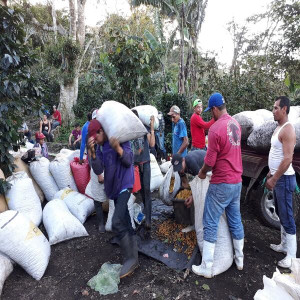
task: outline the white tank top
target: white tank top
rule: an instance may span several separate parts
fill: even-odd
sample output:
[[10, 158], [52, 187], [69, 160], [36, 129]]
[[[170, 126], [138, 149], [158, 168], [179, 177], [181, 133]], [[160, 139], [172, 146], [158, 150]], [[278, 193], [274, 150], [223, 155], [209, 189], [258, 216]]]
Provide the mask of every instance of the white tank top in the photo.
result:
[[[282, 143], [279, 141], [278, 136], [280, 132], [287, 124], [291, 124], [290, 122], [286, 122], [272, 137], [271, 140], [271, 148], [269, 153], [268, 162], [269, 167], [271, 175], [273, 175], [277, 171], [280, 164], [284, 157]], [[293, 168], [291, 163], [288, 168], [284, 175], [291, 175], [295, 174], [295, 172]]]

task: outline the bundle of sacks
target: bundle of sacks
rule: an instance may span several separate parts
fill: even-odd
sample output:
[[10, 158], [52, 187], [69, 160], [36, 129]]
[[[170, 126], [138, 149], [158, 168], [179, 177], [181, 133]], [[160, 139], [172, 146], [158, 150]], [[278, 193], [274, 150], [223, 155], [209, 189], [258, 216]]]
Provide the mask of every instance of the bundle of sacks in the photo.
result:
[[[273, 116], [272, 112], [264, 109], [260, 109], [255, 111], [244, 111], [232, 116], [237, 120], [241, 127], [242, 133], [242, 140], [247, 141], [247, 145], [259, 152], [265, 153], [269, 151], [271, 144], [271, 138], [274, 131], [277, 126], [277, 122], [275, 122]], [[300, 150], [300, 106], [291, 106], [289, 114], [289, 120], [295, 128], [297, 138], [296, 143], [295, 150]]]

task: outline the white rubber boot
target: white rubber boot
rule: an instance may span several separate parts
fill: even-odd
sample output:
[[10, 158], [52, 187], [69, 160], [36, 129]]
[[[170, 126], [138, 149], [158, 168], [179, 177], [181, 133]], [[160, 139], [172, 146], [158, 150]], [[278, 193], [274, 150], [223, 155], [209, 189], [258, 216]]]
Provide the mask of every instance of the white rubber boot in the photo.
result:
[[211, 243], [206, 241], [204, 241], [203, 246], [203, 250], [202, 261], [201, 265], [197, 266], [196, 265], [192, 265], [192, 271], [196, 274], [202, 276], [203, 276], [206, 278], [211, 278], [213, 277], [212, 272], [213, 261], [215, 249], [215, 243]]
[[270, 248], [274, 251], [286, 254], [287, 253], [286, 240], [286, 233], [282, 225], [281, 228], [281, 243], [278, 245], [274, 244], [270, 244]]
[[235, 252], [234, 261], [235, 259], [236, 266], [238, 270], [243, 270], [243, 266], [244, 256], [243, 252], [244, 244], [244, 239], [238, 240], [233, 239], [233, 244]]
[[290, 268], [292, 263], [292, 258], [296, 258], [297, 246], [296, 234], [294, 235], [293, 235], [286, 233], [286, 245], [287, 253], [286, 257], [282, 260], [278, 262], [278, 266], [282, 267], [283, 268]]

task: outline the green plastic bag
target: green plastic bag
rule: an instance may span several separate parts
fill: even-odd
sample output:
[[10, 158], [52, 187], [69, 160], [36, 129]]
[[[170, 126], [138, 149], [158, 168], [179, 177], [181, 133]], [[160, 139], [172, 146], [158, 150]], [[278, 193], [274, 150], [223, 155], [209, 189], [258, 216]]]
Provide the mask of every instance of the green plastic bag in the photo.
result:
[[100, 270], [99, 270], [98, 274], [90, 279], [87, 284], [93, 289], [97, 291], [102, 295], [104, 295], [113, 294], [118, 292], [118, 285], [120, 281], [120, 273], [122, 265], [118, 264], [112, 264], [108, 262], [102, 265]]

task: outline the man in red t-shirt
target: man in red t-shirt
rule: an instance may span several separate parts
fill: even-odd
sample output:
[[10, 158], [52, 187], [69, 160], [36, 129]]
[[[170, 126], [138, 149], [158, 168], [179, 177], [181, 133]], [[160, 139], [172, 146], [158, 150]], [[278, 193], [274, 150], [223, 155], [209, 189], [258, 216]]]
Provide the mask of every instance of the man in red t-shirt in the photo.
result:
[[212, 171], [212, 176], [206, 196], [203, 217], [204, 238], [203, 249], [202, 262], [200, 266], [192, 266], [193, 272], [207, 278], [212, 278], [212, 274], [215, 245], [217, 238], [217, 233], [220, 216], [221, 217], [225, 210], [229, 227], [233, 240], [233, 244], [235, 252], [235, 262], [238, 270], [243, 270], [243, 261], [244, 231], [240, 211], [240, 196], [242, 184], [241, 179], [242, 172], [241, 145], [241, 130], [239, 125], [235, 119], [228, 115], [225, 102], [223, 96], [219, 93], [215, 93], [210, 96], [208, 108], [204, 111], [210, 110], [215, 122], [211, 127], [208, 134], [208, 149], [204, 161], [204, 165], [200, 170], [198, 175], [200, 179], [205, 179], [208, 171]]
[[53, 131], [56, 127], [61, 125], [61, 115], [59, 111], [57, 109], [55, 105], [53, 107], [53, 112], [52, 119], [53, 117], [52, 124], [52, 129]]
[[202, 105], [202, 101], [200, 99], [196, 99], [193, 103], [194, 112], [191, 118], [190, 123], [191, 132], [192, 140], [192, 149], [190, 150], [206, 150], [205, 137], [205, 130], [208, 130], [213, 123], [214, 123], [214, 119], [213, 118], [208, 122], [206, 122], [202, 119], [201, 114], [203, 109]]

